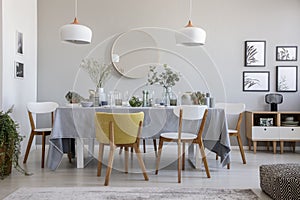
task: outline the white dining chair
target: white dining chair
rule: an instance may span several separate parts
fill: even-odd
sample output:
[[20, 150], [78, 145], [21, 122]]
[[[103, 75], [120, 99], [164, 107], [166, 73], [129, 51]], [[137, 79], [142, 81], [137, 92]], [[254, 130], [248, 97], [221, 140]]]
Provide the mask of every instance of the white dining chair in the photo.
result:
[[[50, 135], [51, 133], [54, 120], [54, 113], [56, 109], [59, 105], [55, 102], [31, 102], [27, 104], [27, 109], [30, 123], [31, 127], [31, 131], [26, 150], [23, 162], [25, 164], [27, 161], [28, 157], [31, 147], [33, 139], [35, 135], [42, 135], [42, 155], [41, 168], [44, 168], [45, 152], [45, 144], [46, 136]], [[34, 113], [35, 115], [42, 114], [51, 114], [51, 127], [41, 128], [36, 128], [36, 122], [33, 117]]]
[[[233, 136], [237, 137], [238, 145], [239, 145], [240, 153], [242, 158], [243, 164], [246, 164], [246, 159], [244, 151], [240, 133], [241, 125], [244, 112], [246, 107], [244, 103], [216, 103], [215, 106], [215, 108], [220, 108], [224, 109], [226, 115], [238, 115], [238, 120], [237, 118], [235, 129], [228, 129], [229, 136]], [[230, 164], [229, 165], [228, 163], [227, 168], [230, 169]], [[218, 155], [216, 155], [216, 159], [218, 159]]]
[[[185, 153], [185, 144], [187, 143], [194, 144], [198, 144], [203, 163], [207, 174], [207, 178], [210, 178], [210, 174], [208, 166], [202, 138], [202, 134], [203, 132], [207, 114], [208, 113], [207, 106], [199, 105], [184, 105], [173, 108], [173, 113], [179, 118], [178, 123], [178, 132], [171, 132], [161, 133], [160, 136], [159, 142], [158, 155], [156, 163], [156, 170], [155, 174], [158, 174], [158, 171], [162, 152], [163, 142], [173, 142], [177, 143], [177, 154], [178, 176], [178, 183], [181, 183], [181, 167], [184, 171]], [[202, 120], [197, 134], [197, 127], [195, 127], [195, 133], [182, 132], [182, 126], [183, 120]], [[181, 150], [182, 147], [182, 152]]]

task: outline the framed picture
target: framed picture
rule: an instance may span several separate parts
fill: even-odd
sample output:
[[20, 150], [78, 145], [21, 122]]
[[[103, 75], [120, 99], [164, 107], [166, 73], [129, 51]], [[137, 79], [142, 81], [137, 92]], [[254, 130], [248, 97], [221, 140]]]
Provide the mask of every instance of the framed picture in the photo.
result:
[[264, 92], [269, 91], [270, 79], [270, 72], [268, 71], [244, 71], [243, 74], [243, 91], [256, 92]]
[[273, 118], [260, 118], [260, 126], [273, 126]]
[[276, 61], [297, 61], [297, 46], [277, 46], [276, 49]]
[[266, 41], [245, 41], [245, 66], [250, 67], [264, 67], [265, 65], [266, 46]]
[[16, 60], [15, 65], [15, 78], [18, 78], [23, 79], [24, 77], [24, 63], [18, 62]]
[[17, 48], [16, 46], [17, 52], [16, 50], [17, 54], [23, 54], [23, 49], [24, 51], [23, 46], [23, 33], [17, 31], [16, 34], [16, 40]]
[[276, 69], [276, 91], [279, 92], [295, 92], [297, 91], [298, 79], [298, 67], [296, 66], [277, 66]]

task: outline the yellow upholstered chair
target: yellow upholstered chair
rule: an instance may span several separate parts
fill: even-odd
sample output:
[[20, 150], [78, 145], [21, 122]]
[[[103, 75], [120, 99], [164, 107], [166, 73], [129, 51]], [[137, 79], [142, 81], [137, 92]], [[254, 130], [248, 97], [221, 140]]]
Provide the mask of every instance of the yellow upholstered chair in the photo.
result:
[[[41, 168], [44, 168], [45, 152], [45, 144], [46, 136], [50, 135], [51, 134], [54, 118], [54, 113], [56, 109], [59, 105], [57, 103], [53, 102], [31, 102], [27, 104], [27, 109], [30, 123], [31, 127], [31, 131], [26, 150], [23, 162], [25, 164], [27, 161], [33, 139], [35, 135], [42, 135], [42, 157]], [[43, 128], [36, 128], [36, 124], [33, 115], [37, 115], [39, 114], [51, 114], [51, 127]]]
[[[163, 144], [165, 142], [177, 142], [177, 150], [178, 150], [177, 154], [178, 176], [178, 183], [181, 183], [181, 168], [184, 169], [185, 151], [185, 143], [195, 144], [199, 145], [200, 154], [202, 158], [206, 172], [208, 178], [210, 178], [210, 173], [207, 162], [202, 136], [208, 111], [207, 106], [199, 105], [181, 105], [183, 106], [173, 108], [174, 114], [179, 118], [178, 123], [178, 132], [171, 132], [161, 133], [159, 141], [158, 155], [156, 165], [156, 170], [155, 174], [158, 174], [158, 172]], [[182, 132], [182, 126], [183, 120], [202, 120], [197, 134], [197, 127], [195, 127], [195, 133]], [[182, 152], [181, 147], [183, 150]]]
[[95, 116], [95, 120], [96, 138], [99, 143], [98, 166], [97, 172], [97, 176], [101, 176], [101, 172], [102, 164], [103, 157], [104, 145], [109, 145], [110, 149], [108, 163], [105, 180], [105, 187], [109, 184], [110, 177], [112, 169], [114, 156], [114, 152], [116, 147], [124, 147], [125, 151], [125, 173], [129, 172], [128, 171], [128, 151], [130, 147], [133, 148], [137, 156], [138, 162], [142, 170], [144, 178], [147, 182], [148, 177], [144, 163], [142, 159], [141, 154], [139, 147], [139, 141], [142, 129], [142, 125], [144, 118], [144, 112], [134, 113], [111, 113], [97, 112]]
[[[238, 120], [237, 118], [235, 129], [228, 129], [229, 136], [233, 136], [237, 137], [238, 145], [239, 145], [240, 153], [242, 158], [243, 164], [246, 164], [246, 159], [244, 151], [240, 133], [241, 125], [244, 112], [246, 107], [244, 103], [216, 103], [215, 107], [224, 109], [226, 115], [238, 115]], [[229, 165], [228, 163], [227, 168], [230, 169], [230, 164]], [[216, 159], [218, 159], [218, 155], [216, 155]]]

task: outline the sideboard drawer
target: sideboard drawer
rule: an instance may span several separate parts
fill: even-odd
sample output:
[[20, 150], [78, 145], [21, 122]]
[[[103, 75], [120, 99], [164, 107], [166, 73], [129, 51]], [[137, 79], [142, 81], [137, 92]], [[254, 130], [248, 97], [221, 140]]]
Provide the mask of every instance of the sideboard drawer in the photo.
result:
[[280, 139], [283, 140], [291, 140], [295, 139], [299, 140], [300, 138], [300, 127], [280, 127]]
[[257, 139], [264, 140], [270, 140], [275, 139], [273, 140], [278, 140], [280, 136], [280, 129], [279, 131], [278, 127], [252, 127], [252, 139], [255, 140], [259, 140]]

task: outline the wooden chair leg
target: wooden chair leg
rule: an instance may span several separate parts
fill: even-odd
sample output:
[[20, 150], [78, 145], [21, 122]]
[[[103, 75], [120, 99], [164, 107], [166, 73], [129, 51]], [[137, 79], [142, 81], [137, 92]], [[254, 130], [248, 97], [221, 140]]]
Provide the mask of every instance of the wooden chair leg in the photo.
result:
[[248, 150], [251, 151], [251, 139], [248, 139]]
[[128, 165], [129, 151], [128, 147], [125, 147], [125, 173], [128, 173]]
[[182, 170], [185, 170], [185, 144], [183, 141], [182, 146]]
[[133, 155], [134, 149], [135, 148], [131, 147], [131, 160], [133, 160]]
[[227, 169], [230, 169], [230, 163], [227, 164]]
[[149, 180], [146, 170], [144, 163], [141, 156], [141, 153], [137, 144], [134, 144], [133, 147], [135, 151], [137, 156], [138, 162], [142, 170], [143, 175], [145, 180], [147, 181]]
[[27, 161], [28, 157], [31, 147], [34, 136], [34, 132], [31, 132], [30, 137], [28, 141], [28, 142], [25, 155], [23, 161], [24, 165]]
[[199, 145], [199, 149], [201, 154], [202, 160], [204, 164], [205, 170], [207, 175], [207, 179], [208, 178], [212, 177], [210, 176], [210, 172], [209, 170], [207, 161], [204, 148], [202, 140], [199, 141], [201, 142], [197, 145]]
[[72, 154], [71, 147], [72, 149], [71, 145], [71, 141], [69, 141], [68, 144], [68, 151], [67, 155], [69, 160], [69, 163], [72, 163]]
[[69, 162], [70, 163], [72, 163], [72, 153], [69, 151], [67, 154]]
[[143, 152], [146, 153], [146, 144], [144, 143], [146, 143], [144, 138], [143, 140]]
[[103, 158], [104, 144], [100, 143], [99, 146], [98, 161], [97, 172], [97, 176], [101, 176], [102, 162]]
[[178, 144], [178, 154], [177, 163], [178, 167], [177, 165], [178, 169], [178, 183], [181, 183], [181, 163], [182, 165], [181, 160], [181, 155], [182, 157], [181, 153], [182, 155], [181, 150], [182, 146], [181, 148], [181, 142], [178, 142], [177, 146]]
[[45, 152], [45, 147], [46, 137], [45, 133], [43, 133], [42, 138], [42, 155], [41, 168], [44, 168]]
[[218, 154], [216, 154], [216, 160], [218, 160]]
[[237, 139], [240, 151], [243, 163], [244, 164], [246, 164], [246, 160], [244, 151], [242, 141], [239, 133], [237, 136]]
[[112, 169], [114, 156], [114, 152], [115, 148], [114, 146], [110, 146], [110, 149], [108, 162], [106, 174], [105, 181], [104, 185], [107, 186], [109, 185], [110, 177]]
[[119, 154], [120, 155], [121, 155], [123, 148], [124, 147], [120, 147]]
[[158, 156], [157, 152], [157, 148], [156, 139], [153, 139], [153, 144], [156, 158]]
[[161, 155], [162, 154], [163, 140], [161, 139], [159, 139], [158, 155], [158, 156], [156, 160], [156, 169], [155, 173], [157, 176], [159, 167]]

